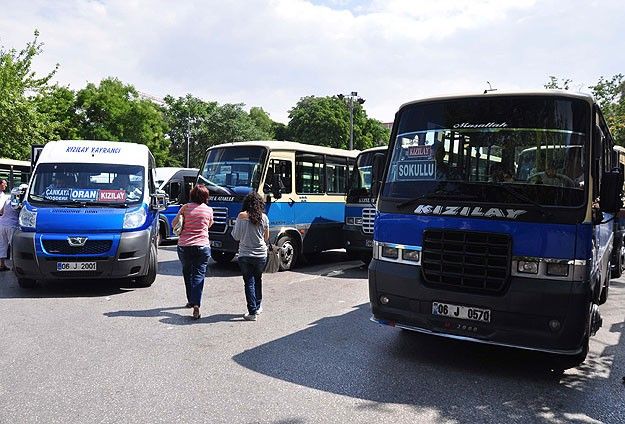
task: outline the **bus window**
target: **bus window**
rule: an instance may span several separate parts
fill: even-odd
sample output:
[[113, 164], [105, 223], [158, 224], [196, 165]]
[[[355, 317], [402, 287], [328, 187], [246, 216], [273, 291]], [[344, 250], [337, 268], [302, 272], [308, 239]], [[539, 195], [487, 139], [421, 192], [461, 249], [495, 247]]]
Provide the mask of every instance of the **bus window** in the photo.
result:
[[296, 190], [298, 193], [309, 194], [320, 194], [324, 193], [324, 189], [323, 184], [325, 171], [323, 155], [296, 153]]
[[327, 188], [326, 192], [333, 194], [343, 194], [346, 192], [346, 188], [348, 177], [348, 167], [345, 158], [327, 157], [326, 160]]

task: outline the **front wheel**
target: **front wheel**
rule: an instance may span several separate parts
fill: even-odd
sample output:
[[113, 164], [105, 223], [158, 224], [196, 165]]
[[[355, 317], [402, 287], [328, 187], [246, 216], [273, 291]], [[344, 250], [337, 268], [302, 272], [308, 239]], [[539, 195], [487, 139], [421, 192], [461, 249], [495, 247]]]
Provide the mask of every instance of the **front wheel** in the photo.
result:
[[212, 249], [211, 252], [211, 256], [214, 261], [220, 264], [230, 263], [235, 256], [235, 252], [228, 252], [217, 250]]
[[148, 263], [148, 270], [146, 275], [136, 279], [136, 285], [140, 287], [148, 287], [152, 285], [156, 279], [158, 263], [156, 247], [152, 243], [150, 250], [149, 258]]
[[299, 255], [298, 248], [297, 244], [292, 237], [287, 235], [282, 235], [278, 240], [277, 245], [279, 249], [280, 265], [280, 270], [288, 270], [292, 269], [297, 262]]
[[17, 280], [18, 284], [21, 288], [32, 289], [30, 288], [34, 288], [38, 285], [37, 284], [36, 280], [32, 279], [24, 278], [18, 278]]

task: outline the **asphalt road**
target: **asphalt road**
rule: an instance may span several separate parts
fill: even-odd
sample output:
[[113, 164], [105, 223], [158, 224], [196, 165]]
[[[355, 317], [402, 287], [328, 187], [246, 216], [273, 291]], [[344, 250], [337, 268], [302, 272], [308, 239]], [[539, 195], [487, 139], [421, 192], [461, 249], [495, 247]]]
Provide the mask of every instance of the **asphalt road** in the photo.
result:
[[605, 325], [593, 339], [587, 362], [557, 378], [545, 371], [539, 355], [412, 334], [370, 322], [366, 269], [354, 261], [345, 261], [344, 252], [330, 252], [318, 255], [307, 265], [292, 272], [265, 275], [263, 313], [257, 322], [242, 321], [246, 303], [236, 261], [225, 267], [211, 263], [206, 281], [201, 320], [193, 321], [184, 306], [184, 289], [174, 246], [161, 247], [159, 277], [151, 288], [137, 289], [90, 282], [57, 283], [33, 290], [20, 289], [11, 273], [0, 273], [0, 423], [150, 423], [154, 422], [237, 423], [294, 423], [549, 422], [625, 422], [625, 279], [613, 280], [608, 303], [601, 307]]

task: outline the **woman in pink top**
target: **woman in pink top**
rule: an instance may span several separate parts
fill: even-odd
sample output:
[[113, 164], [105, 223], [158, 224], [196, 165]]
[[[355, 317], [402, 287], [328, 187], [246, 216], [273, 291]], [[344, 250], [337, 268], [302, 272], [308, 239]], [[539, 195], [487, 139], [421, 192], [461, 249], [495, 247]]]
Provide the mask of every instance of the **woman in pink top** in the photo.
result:
[[179, 237], [177, 250], [182, 266], [183, 275], [186, 288], [187, 303], [186, 307], [193, 307], [193, 319], [200, 319], [200, 306], [207, 264], [210, 256], [210, 248], [208, 234], [208, 229], [213, 225], [213, 210], [207, 204], [209, 196], [209, 191], [204, 185], [198, 184], [190, 191], [190, 202], [182, 207], [173, 221], [173, 226], [177, 225], [181, 215], [183, 216], [183, 228]]

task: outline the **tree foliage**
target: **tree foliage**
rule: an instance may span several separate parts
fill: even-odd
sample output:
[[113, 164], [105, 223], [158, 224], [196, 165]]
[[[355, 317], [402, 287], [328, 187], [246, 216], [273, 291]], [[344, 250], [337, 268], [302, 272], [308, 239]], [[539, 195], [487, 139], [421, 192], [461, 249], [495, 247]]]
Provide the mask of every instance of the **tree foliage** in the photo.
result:
[[186, 151], [187, 139], [190, 139], [189, 148], [190, 166], [199, 167], [203, 161], [206, 149], [212, 146], [226, 142], [231, 142], [266, 139], [270, 137], [263, 114], [268, 117], [262, 109], [254, 111], [254, 118], [243, 109], [243, 104], [228, 104], [220, 105], [216, 102], [206, 102], [189, 94], [184, 97], [175, 98], [169, 95], [165, 99], [165, 111], [166, 121], [169, 128], [168, 134], [171, 141], [171, 154], [170, 163], [186, 165]]
[[141, 98], [133, 86], [124, 84], [116, 78], [105, 78], [97, 86], [91, 82], [83, 89], [77, 92], [75, 106], [79, 137], [85, 139], [133, 142], [147, 145], [155, 158], [157, 165], [163, 165], [169, 163], [169, 142], [165, 136], [167, 128], [163, 114], [159, 107], [149, 100]]
[[38, 40], [39, 33], [35, 31], [33, 40], [27, 43], [26, 47], [19, 51], [14, 49], [8, 50], [0, 47], [0, 149], [2, 156], [15, 159], [27, 159], [30, 154], [30, 145], [43, 143], [49, 130], [49, 121], [46, 115], [38, 108], [36, 97], [45, 95], [50, 88], [49, 82], [59, 66], [40, 78], [32, 69], [33, 60], [42, 50], [42, 44]]
[[[290, 121], [288, 125], [288, 130], [294, 141], [305, 143], [345, 149], [349, 148], [350, 132], [350, 107], [349, 100], [333, 96], [321, 97], [309, 96], [301, 99], [289, 113]], [[353, 148], [361, 150], [381, 144], [388, 143], [389, 131], [379, 121], [368, 118], [364, 109], [357, 101], [353, 103]]]

